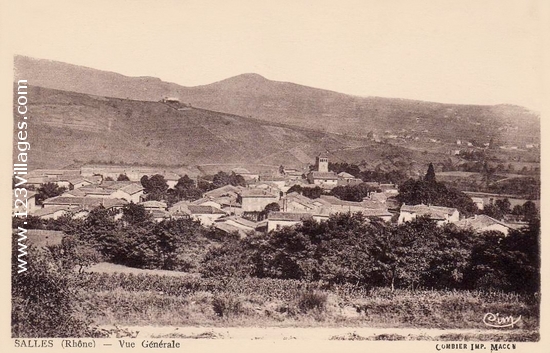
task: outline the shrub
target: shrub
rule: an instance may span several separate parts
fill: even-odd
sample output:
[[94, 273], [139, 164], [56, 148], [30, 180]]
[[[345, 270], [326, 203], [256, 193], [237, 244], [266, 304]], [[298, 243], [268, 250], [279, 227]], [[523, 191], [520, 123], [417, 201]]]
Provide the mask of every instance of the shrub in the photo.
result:
[[226, 294], [222, 295], [219, 295], [213, 298], [212, 305], [213, 309], [217, 316], [222, 317], [226, 317], [237, 316], [243, 313], [243, 307], [242, 303], [240, 299], [231, 295]]
[[28, 250], [28, 270], [22, 273], [17, 273], [17, 264], [16, 251], [13, 251], [12, 266], [12, 337], [78, 337], [103, 336], [100, 331], [89, 326], [90, 323], [78, 318], [79, 310], [77, 306], [78, 300], [71, 287], [71, 281], [74, 274], [68, 271], [64, 271], [57, 265], [50, 252], [46, 249], [36, 248], [31, 246]]
[[302, 293], [298, 301], [298, 306], [302, 312], [308, 312], [312, 310], [322, 311], [326, 308], [327, 298], [327, 294], [316, 290], [309, 290]]

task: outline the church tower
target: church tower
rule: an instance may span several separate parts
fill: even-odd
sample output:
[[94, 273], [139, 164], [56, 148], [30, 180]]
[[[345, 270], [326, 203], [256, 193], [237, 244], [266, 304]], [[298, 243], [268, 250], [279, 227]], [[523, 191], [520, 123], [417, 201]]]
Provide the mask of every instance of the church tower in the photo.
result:
[[328, 157], [324, 155], [320, 155], [317, 157], [318, 171], [321, 172], [328, 172]]

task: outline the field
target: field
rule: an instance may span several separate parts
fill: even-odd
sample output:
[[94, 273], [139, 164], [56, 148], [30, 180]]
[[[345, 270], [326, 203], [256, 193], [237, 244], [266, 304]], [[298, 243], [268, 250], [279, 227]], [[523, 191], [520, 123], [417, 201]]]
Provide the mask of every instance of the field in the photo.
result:
[[[489, 336], [495, 339], [522, 341], [538, 340], [538, 297], [497, 292], [467, 291], [408, 290], [366, 289], [347, 285], [327, 288], [321, 283], [307, 283], [302, 281], [249, 278], [245, 279], [206, 279], [193, 276], [167, 276], [158, 272], [113, 272], [113, 265], [99, 265], [82, 275], [75, 284], [78, 290], [82, 316], [92, 319], [93, 324], [103, 329], [134, 335], [141, 331], [140, 337], [205, 338], [263, 337], [284, 339], [299, 336], [338, 340], [377, 340], [381, 339], [416, 340], [445, 339], [445, 335], [453, 335], [453, 340], [467, 339], [474, 340]], [[522, 318], [514, 328], [489, 330], [482, 320], [485, 313], [499, 313]]]

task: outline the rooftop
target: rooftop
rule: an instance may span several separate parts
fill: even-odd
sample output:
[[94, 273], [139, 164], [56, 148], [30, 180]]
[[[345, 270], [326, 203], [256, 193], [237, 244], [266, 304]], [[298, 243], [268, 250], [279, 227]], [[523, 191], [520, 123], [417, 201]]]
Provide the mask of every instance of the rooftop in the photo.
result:
[[276, 198], [278, 197], [264, 190], [258, 189], [246, 189], [241, 191], [240, 195], [244, 198], [245, 197], [251, 197], [270, 198]]
[[301, 221], [314, 218], [311, 214], [307, 213], [301, 213], [279, 212], [270, 212], [268, 215], [268, 220], [275, 221]]
[[337, 180], [338, 179], [338, 175], [336, 173], [332, 172], [326, 172], [312, 171], [311, 174], [312, 178], [317, 179]]
[[433, 218], [440, 219], [444, 219], [449, 216], [458, 211], [456, 208], [451, 208], [439, 206], [430, 206], [422, 204], [416, 205], [407, 205], [403, 204], [401, 208], [401, 212], [415, 213], [419, 215], [427, 215]]
[[191, 205], [188, 205], [187, 207], [191, 214], [226, 214], [226, 212], [212, 206]]

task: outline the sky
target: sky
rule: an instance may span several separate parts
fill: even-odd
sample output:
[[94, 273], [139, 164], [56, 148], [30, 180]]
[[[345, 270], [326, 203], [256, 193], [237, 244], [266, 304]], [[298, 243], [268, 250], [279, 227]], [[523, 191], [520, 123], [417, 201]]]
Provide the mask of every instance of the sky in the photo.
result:
[[22, 1], [3, 3], [2, 46], [17, 54], [60, 61], [133, 76], [151, 76], [186, 86], [207, 84], [240, 74], [255, 72], [271, 80], [286, 81], [355, 95], [405, 98], [450, 103], [477, 104], [518, 104], [538, 111], [542, 103], [542, 32], [547, 26], [543, 24], [540, 0], [454, 1], [439, 0], [331, 1], [170, 1], [111, 0], [79, 1]]

